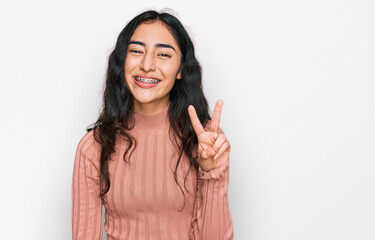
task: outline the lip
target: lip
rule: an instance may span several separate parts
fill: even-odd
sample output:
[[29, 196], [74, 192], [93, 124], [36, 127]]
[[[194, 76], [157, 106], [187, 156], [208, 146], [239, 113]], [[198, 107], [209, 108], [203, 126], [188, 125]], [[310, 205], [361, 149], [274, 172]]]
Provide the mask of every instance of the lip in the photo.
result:
[[145, 76], [137, 75], [138, 76], [133, 76], [133, 81], [138, 87], [143, 88], [151, 88], [157, 86], [161, 81], [157, 83], [145, 83], [139, 82], [135, 80], [135, 77], [148, 78], [153, 79], [157, 79], [157, 78], [149, 76]]

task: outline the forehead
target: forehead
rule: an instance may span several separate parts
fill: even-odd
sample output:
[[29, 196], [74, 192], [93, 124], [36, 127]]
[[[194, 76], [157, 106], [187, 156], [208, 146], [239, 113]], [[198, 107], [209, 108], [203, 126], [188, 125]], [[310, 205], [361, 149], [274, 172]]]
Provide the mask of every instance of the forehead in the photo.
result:
[[131, 41], [139, 41], [143, 42], [147, 45], [153, 45], [156, 43], [161, 43], [168, 44], [172, 45], [176, 49], [178, 48], [178, 44], [177, 42], [171, 33], [168, 27], [162, 22], [157, 20], [158, 21], [147, 22], [140, 24], [136, 29], [133, 34], [131, 38]]

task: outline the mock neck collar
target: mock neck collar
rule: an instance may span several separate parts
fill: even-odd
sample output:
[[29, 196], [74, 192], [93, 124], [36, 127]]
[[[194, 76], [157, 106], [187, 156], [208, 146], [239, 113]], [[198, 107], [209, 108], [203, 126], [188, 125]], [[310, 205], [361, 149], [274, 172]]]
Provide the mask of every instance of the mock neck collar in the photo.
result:
[[162, 111], [152, 115], [144, 115], [133, 112], [135, 123], [133, 130], [133, 131], [140, 132], [144, 132], [157, 131], [165, 128], [169, 126], [169, 118], [168, 114], [169, 104], [167, 107], [162, 110]]

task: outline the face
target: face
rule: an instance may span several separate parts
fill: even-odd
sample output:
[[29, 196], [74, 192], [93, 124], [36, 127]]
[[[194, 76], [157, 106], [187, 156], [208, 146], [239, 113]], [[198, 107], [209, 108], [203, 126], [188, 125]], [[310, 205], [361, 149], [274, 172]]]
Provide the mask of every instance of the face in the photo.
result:
[[143, 23], [137, 27], [129, 43], [124, 66], [125, 72], [125, 81], [134, 98], [134, 112], [147, 114], [160, 111], [169, 105], [169, 94], [176, 80], [181, 78], [180, 64], [181, 58], [181, 52], [176, 41], [165, 25], [160, 21], [155, 21], [150, 23]]

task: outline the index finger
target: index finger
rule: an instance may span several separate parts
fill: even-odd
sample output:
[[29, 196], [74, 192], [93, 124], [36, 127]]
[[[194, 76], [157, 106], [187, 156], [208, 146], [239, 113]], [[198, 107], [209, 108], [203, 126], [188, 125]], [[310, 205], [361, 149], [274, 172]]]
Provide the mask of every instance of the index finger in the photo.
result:
[[211, 124], [211, 128], [210, 126], [211, 131], [216, 133], [218, 131], [220, 120], [221, 113], [223, 105], [223, 99], [222, 101], [221, 99], [217, 101], [215, 106], [213, 116], [212, 114]]
[[195, 108], [191, 105], [189, 105], [188, 110], [189, 115], [192, 123], [192, 125], [197, 136], [198, 137], [205, 132], [203, 127], [196, 113], [196, 112]]

